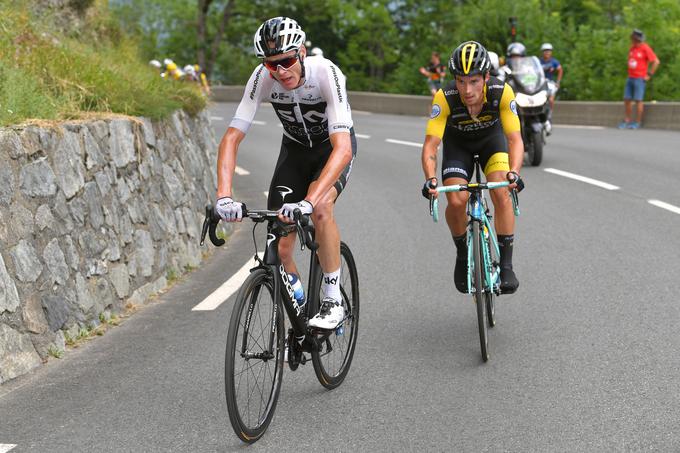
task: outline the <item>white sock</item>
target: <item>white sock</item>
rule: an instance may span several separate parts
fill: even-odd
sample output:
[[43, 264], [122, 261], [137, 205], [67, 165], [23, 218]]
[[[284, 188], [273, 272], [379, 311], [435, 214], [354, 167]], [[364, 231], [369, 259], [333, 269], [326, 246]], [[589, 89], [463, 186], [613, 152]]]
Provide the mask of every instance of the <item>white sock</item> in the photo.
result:
[[342, 298], [340, 288], [340, 276], [341, 270], [340, 268], [334, 272], [328, 273], [323, 273], [322, 278], [322, 290], [325, 297], [330, 297], [338, 301], [342, 301]]

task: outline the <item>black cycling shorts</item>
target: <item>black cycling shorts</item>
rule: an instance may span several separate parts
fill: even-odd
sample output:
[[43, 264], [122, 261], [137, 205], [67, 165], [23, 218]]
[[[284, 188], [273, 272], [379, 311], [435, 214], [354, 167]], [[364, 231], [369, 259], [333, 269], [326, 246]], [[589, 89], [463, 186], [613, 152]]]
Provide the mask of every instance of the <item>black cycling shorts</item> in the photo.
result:
[[[279, 210], [284, 203], [293, 202], [298, 202], [304, 199], [311, 183], [318, 179], [332, 151], [331, 139], [311, 147], [304, 146], [284, 136], [282, 141], [280, 153], [270, 186], [267, 205], [269, 210]], [[357, 150], [357, 144], [353, 127], [350, 131], [352, 153], [352, 159], [342, 172], [334, 186], [339, 196], [346, 185], [350, 175], [353, 163]]]
[[474, 154], [478, 154], [481, 167], [485, 175], [487, 175], [495, 171], [509, 171], [508, 150], [507, 140], [503, 134], [493, 134], [477, 139], [468, 141], [451, 139], [445, 141], [444, 146], [442, 166], [442, 182], [449, 178], [463, 178], [469, 182], [473, 174], [473, 158]]

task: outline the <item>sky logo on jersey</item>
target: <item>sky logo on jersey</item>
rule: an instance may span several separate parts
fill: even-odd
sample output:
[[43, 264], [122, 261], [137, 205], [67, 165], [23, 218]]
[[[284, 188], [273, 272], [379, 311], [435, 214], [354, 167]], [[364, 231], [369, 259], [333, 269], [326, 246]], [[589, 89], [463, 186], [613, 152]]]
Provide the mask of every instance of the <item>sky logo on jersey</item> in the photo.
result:
[[517, 105], [515, 100], [512, 100], [510, 103], [510, 108], [512, 112], [516, 115], [518, 114], [517, 109]]
[[432, 112], [431, 110], [430, 118], [433, 119], [439, 116], [441, 112], [441, 108], [438, 104], [434, 104], [432, 107]]

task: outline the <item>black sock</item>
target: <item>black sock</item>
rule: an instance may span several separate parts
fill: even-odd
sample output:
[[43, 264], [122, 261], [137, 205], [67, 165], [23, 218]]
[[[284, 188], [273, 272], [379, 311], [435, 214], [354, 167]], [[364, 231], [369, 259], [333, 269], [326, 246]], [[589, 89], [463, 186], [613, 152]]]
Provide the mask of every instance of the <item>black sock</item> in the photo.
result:
[[453, 240], [457, 250], [457, 259], [467, 259], [467, 233], [460, 236], [453, 236]]
[[500, 251], [500, 264], [501, 268], [512, 268], [512, 257], [513, 251], [514, 235], [497, 235], [498, 243]]

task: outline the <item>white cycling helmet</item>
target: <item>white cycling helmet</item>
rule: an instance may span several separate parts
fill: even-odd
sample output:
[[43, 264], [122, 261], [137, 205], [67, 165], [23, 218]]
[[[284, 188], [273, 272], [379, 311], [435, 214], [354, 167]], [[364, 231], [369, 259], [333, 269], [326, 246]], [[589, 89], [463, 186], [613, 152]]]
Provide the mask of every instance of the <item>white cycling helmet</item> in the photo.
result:
[[163, 62], [164, 67], [165, 66], [167, 66], [172, 63], [173, 63], [173, 60], [169, 58], [165, 58]]
[[187, 74], [192, 75], [192, 76], [196, 74], [195, 69], [192, 65], [186, 65], [183, 69], [183, 71]]
[[153, 59], [154, 60], [150, 60], [149, 65], [154, 67], [158, 69], [161, 69], [162, 65], [160, 62], [160, 61]]
[[541, 51], [548, 51], [546, 50], [552, 51], [553, 49], [553, 47], [551, 43], [546, 43], [548, 42], [541, 44]]
[[489, 50], [488, 54], [492, 69], [497, 72], [500, 66], [499, 57], [497, 53], [490, 51]]
[[314, 56], [323, 56], [323, 50], [318, 47], [314, 47], [311, 51], [311, 55]]
[[293, 50], [299, 50], [305, 42], [306, 35], [298, 23], [293, 19], [286, 17], [275, 17], [266, 21], [259, 27], [254, 36], [254, 47], [255, 53], [258, 58], [263, 58], [284, 53]]

